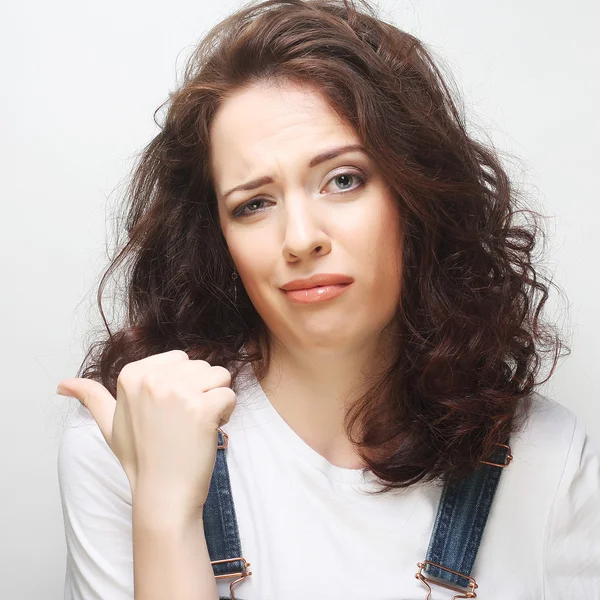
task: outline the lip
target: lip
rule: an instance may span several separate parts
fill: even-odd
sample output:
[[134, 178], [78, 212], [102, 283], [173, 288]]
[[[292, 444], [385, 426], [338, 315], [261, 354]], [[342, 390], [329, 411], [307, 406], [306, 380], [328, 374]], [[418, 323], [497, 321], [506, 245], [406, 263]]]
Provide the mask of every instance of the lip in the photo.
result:
[[341, 284], [349, 284], [355, 281], [351, 277], [341, 274], [317, 274], [308, 278], [302, 279], [297, 279], [289, 282], [280, 287], [283, 291], [303, 290], [307, 290], [312, 288], [329, 286], [333, 286]]
[[341, 284], [335, 284], [287, 291], [283, 289], [283, 292], [290, 301], [299, 304], [310, 304], [323, 302], [337, 297], [344, 293], [347, 289], [352, 287], [353, 283], [345, 283]]

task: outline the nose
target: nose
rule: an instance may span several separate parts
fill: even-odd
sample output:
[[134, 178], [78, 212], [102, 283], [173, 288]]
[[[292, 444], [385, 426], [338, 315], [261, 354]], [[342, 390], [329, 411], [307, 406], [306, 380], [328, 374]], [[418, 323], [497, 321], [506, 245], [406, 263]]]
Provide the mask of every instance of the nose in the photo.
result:
[[285, 202], [285, 227], [282, 251], [286, 260], [294, 261], [320, 255], [327, 254], [331, 248], [331, 242], [329, 236], [326, 232], [325, 213], [324, 207], [320, 207], [320, 201], [309, 194], [300, 192], [288, 195]]

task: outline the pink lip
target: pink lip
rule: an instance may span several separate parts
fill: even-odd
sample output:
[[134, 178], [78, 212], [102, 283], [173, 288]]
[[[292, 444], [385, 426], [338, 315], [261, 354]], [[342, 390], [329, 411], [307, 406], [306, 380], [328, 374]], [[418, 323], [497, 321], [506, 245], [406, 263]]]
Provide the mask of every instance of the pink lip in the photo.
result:
[[286, 297], [294, 303], [305, 304], [321, 302], [335, 298], [344, 293], [352, 284], [344, 283], [346, 284], [337, 284], [313, 287], [313, 288], [284, 291]]
[[353, 278], [342, 274], [317, 274], [305, 279], [297, 279], [289, 282], [280, 287], [281, 289], [286, 291], [299, 290], [307, 290], [307, 289], [333, 285], [345, 284], [349, 284], [353, 282]]

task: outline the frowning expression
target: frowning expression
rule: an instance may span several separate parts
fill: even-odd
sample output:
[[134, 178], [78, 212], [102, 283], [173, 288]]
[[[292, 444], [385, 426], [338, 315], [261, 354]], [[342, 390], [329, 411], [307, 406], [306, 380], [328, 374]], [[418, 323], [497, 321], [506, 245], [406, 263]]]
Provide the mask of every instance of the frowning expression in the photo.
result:
[[[230, 253], [250, 299], [272, 334], [285, 343], [308, 347], [350, 348], [379, 333], [392, 320], [399, 299], [402, 268], [402, 225], [396, 199], [374, 161], [364, 149], [355, 131], [340, 118], [316, 89], [291, 83], [260, 83], [242, 88], [222, 102], [211, 125], [211, 171], [218, 202], [220, 223]], [[280, 288], [289, 281], [321, 273], [344, 274], [353, 280], [341, 295], [320, 302], [298, 303]]]

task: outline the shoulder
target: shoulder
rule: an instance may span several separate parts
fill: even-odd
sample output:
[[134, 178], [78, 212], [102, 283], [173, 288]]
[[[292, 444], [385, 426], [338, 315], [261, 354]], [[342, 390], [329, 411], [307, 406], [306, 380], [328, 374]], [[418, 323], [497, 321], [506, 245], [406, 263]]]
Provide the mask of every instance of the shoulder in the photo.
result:
[[[600, 518], [600, 443], [588, 433], [584, 419], [566, 406], [548, 397], [537, 394], [533, 398], [531, 414], [522, 430], [516, 436], [516, 445], [522, 460], [535, 457], [537, 461], [537, 466], [553, 473], [556, 480], [552, 500], [552, 513], [549, 526], [568, 521], [569, 510], [562, 511], [561, 503], [572, 502], [572, 510], [577, 505], [581, 508], [586, 499], [594, 499], [597, 503], [595, 508]], [[584, 516], [579, 512], [578, 519]]]
[[512, 573], [525, 595], [548, 600], [563, 600], [567, 598], [600, 598], [600, 450], [597, 443], [587, 435], [584, 420], [572, 410], [550, 397], [535, 393], [519, 403], [517, 414], [517, 428], [510, 437], [512, 460], [502, 474], [482, 540], [482, 549], [473, 572], [482, 588], [505, 590], [507, 572]]
[[536, 491], [536, 495], [544, 493], [546, 501], [550, 502], [549, 508], [555, 509], [556, 505], [565, 500], [565, 494], [584, 494], [584, 489], [593, 489], [596, 494], [600, 493], [600, 444], [588, 434], [585, 422], [579, 415], [561, 403], [547, 396], [535, 393], [520, 407], [518, 417], [524, 416], [518, 429], [512, 434], [510, 443], [513, 456], [513, 462], [507, 471], [514, 471], [520, 485], [525, 485], [524, 490], [530, 489], [533, 483], [539, 487]]
[[511, 447], [516, 461], [528, 464], [532, 467], [538, 467], [543, 466], [553, 472], [555, 476], [562, 477], [564, 469], [567, 465], [569, 458], [582, 451], [587, 437], [586, 427], [583, 419], [573, 411], [554, 399], [538, 393], [534, 393], [527, 399], [522, 402], [517, 412], [517, 418], [520, 422], [518, 429], [511, 435]]
[[588, 434], [584, 419], [559, 402], [536, 393], [532, 399], [530, 415], [521, 431], [517, 434], [511, 447], [520, 472], [521, 502], [526, 504], [536, 498], [536, 511], [544, 513], [543, 546], [543, 577], [545, 596], [548, 600], [569, 597], [596, 597], [600, 590], [600, 443]]
[[[504, 471], [500, 480], [498, 491], [501, 500], [494, 509], [503, 523], [512, 521], [518, 529], [530, 532], [540, 541], [546, 531], [550, 516], [561, 491], [575, 476], [584, 448], [591, 449], [583, 420], [570, 409], [550, 397], [535, 393], [520, 401], [516, 416], [516, 428], [511, 435], [509, 443], [513, 459]], [[594, 473], [590, 472], [585, 475], [589, 485], [593, 485]]]

